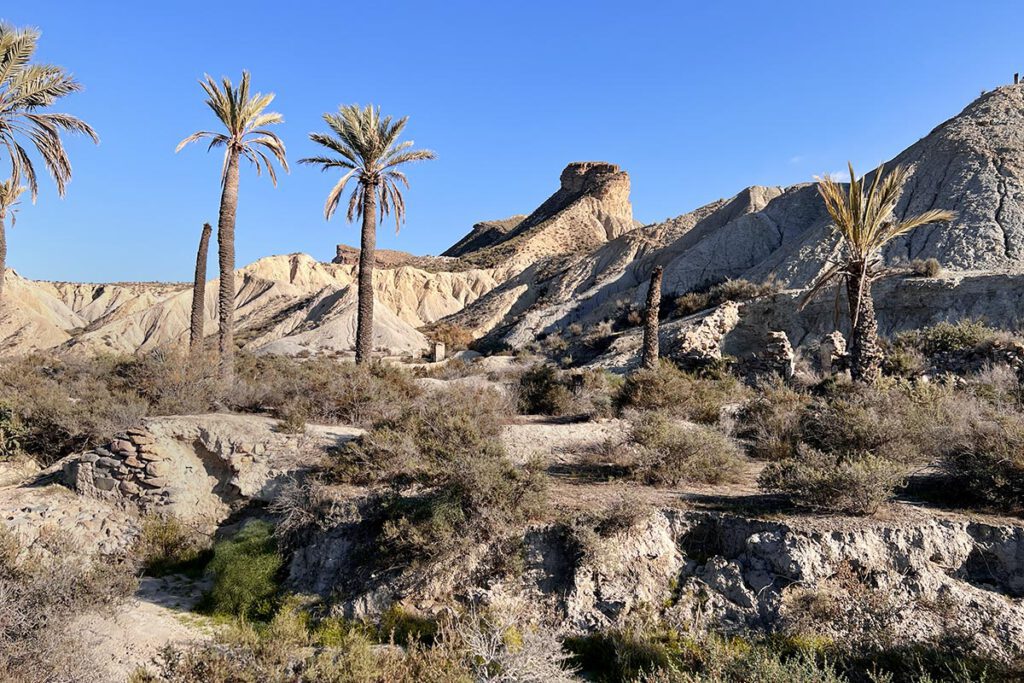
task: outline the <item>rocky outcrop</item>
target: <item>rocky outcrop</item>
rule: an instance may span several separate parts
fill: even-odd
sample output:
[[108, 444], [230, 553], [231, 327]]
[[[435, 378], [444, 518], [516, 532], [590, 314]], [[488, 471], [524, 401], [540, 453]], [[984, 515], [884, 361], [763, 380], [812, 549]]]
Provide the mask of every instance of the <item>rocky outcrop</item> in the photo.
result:
[[722, 360], [722, 344], [725, 337], [739, 322], [739, 305], [730, 301], [723, 304], [691, 325], [683, 329], [679, 336], [677, 345], [670, 351], [670, 355], [686, 365], [698, 367]]
[[316, 463], [326, 449], [335, 447], [359, 434], [360, 430], [351, 428], [308, 426], [303, 434], [284, 433], [277, 430], [275, 421], [264, 417], [221, 414], [149, 418], [138, 428], [129, 430], [105, 446], [66, 458], [62, 464], [63, 482], [81, 495], [103, 500], [128, 509], [172, 515], [192, 523], [213, 526], [221, 522], [233, 511], [253, 501], [269, 502], [282, 485]]
[[[398, 599], [423, 607], [451, 604], [451, 599], [484, 603], [512, 592], [525, 596], [541, 613], [559, 615], [571, 631], [584, 632], [624, 625], [634, 616], [652, 614], [699, 634], [704, 629], [737, 634], [779, 631], [823, 635], [845, 643], [890, 641], [895, 644], [932, 641], [943, 636], [966, 638], [977, 651], [1006, 661], [1024, 655], [1024, 528], [1019, 524], [938, 517], [888, 521], [853, 518], [765, 520], [666, 508], [644, 515], [621, 530], [589, 538], [583, 547], [573, 531], [559, 524], [532, 527], [523, 535], [525, 569], [514, 583], [489, 577], [485, 566], [486, 548], [459, 558], [460, 576], [476, 578], [460, 581], [452, 576], [451, 564], [438, 582], [408, 583], [393, 575], [385, 582], [357, 571], [361, 538], [359, 525], [349, 521], [321, 533], [294, 554], [289, 577], [294, 588], [332, 596], [338, 609], [354, 617], [381, 612]], [[807, 603], [828, 604], [828, 609], [811, 610]]]

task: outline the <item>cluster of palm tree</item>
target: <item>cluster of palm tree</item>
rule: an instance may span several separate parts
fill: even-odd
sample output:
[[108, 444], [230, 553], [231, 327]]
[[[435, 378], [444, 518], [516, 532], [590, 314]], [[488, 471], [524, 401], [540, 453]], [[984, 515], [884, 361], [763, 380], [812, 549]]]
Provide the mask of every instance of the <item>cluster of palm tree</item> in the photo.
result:
[[[357, 363], [367, 363], [372, 357], [373, 277], [378, 216], [395, 215], [396, 232], [405, 218], [405, 205], [402, 187], [409, 187], [407, 176], [399, 169], [407, 163], [435, 158], [434, 151], [414, 150], [412, 141], [398, 141], [408, 118], [381, 117], [379, 108], [372, 106], [342, 105], [337, 112], [322, 115], [330, 132], [310, 134], [310, 138], [334, 154], [301, 159], [300, 163], [318, 165], [322, 170], [339, 169], [344, 173], [329, 194], [324, 209], [325, 220], [333, 216], [349, 183], [356, 183], [348, 201], [347, 220], [362, 219], [361, 244], [358, 274], [358, 308], [355, 350]], [[288, 166], [284, 143], [269, 127], [284, 121], [282, 115], [266, 110], [274, 98], [273, 94], [250, 93], [250, 73], [244, 72], [237, 88], [225, 77], [220, 85], [208, 76], [200, 83], [207, 96], [207, 104], [224, 127], [224, 131], [199, 131], [185, 138], [178, 146], [178, 151], [192, 142], [209, 139], [209, 148], [224, 147], [220, 210], [217, 230], [220, 280], [218, 301], [220, 366], [222, 377], [229, 378], [233, 367], [233, 318], [235, 294], [234, 271], [234, 236], [238, 197], [240, 159], [244, 158], [252, 164], [259, 176], [265, 169], [275, 187], [277, 180], [273, 159], [287, 172]], [[199, 278], [205, 279], [205, 262], [201, 253], [197, 263], [197, 283], [194, 291], [192, 345], [203, 335], [195, 326], [203, 324], [196, 297], [202, 295]], [[201, 240], [200, 252], [206, 248]]]
[[[355, 184], [347, 200], [347, 220], [362, 219], [358, 283], [356, 361], [363, 364], [372, 358], [373, 294], [377, 219], [393, 214], [397, 231], [406, 216], [402, 188], [410, 185], [401, 168], [406, 164], [435, 158], [433, 151], [412, 149], [412, 141], [399, 141], [408, 119], [383, 116], [375, 106], [342, 105], [337, 112], [322, 115], [329, 131], [310, 134], [310, 139], [327, 150], [325, 155], [300, 159], [300, 163], [318, 166], [324, 171], [339, 169], [341, 176], [328, 195], [323, 212], [329, 221], [339, 207], [346, 187]], [[80, 84], [60, 66], [31, 63], [40, 35], [37, 30], [0, 23], [0, 143], [10, 162], [10, 177], [0, 183], [0, 302], [1, 306], [6, 257], [5, 220], [12, 217], [26, 183], [34, 203], [38, 193], [37, 175], [25, 144], [34, 147], [63, 197], [73, 172], [62, 142], [61, 133], [83, 134], [98, 142], [96, 131], [77, 117], [47, 110], [58, 100], [81, 89]], [[850, 310], [852, 375], [857, 380], [870, 382], [879, 377], [882, 359], [870, 286], [881, 272], [881, 250], [888, 242], [924, 224], [952, 220], [952, 212], [935, 209], [897, 221], [892, 217], [909, 169], [897, 165], [888, 175], [879, 166], [870, 185], [856, 177], [851, 164], [849, 186], [845, 189], [831, 177], [819, 179], [818, 189], [839, 239], [840, 252], [804, 298], [805, 304], [824, 287], [837, 281], [845, 284]], [[244, 71], [237, 87], [226, 77], [219, 83], [207, 75], [200, 83], [207, 97], [206, 102], [224, 130], [199, 131], [183, 139], [176, 151], [193, 142], [208, 141], [210, 148], [224, 148], [217, 236], [219, 268], [218, 325], [221, 375], [228, 377], [232, 373], [234, 348], [235, 266], [234, 240], [241, 160], [248, 160], [260, 176], [265, 170], [276, 187], [277, 175], [274, 162], [288, 173], [285, 145], [271, 127], [284, 122], [280, 114], [267, 110], [275, 95], [250, 92], [250, 74]], [[203, 307], [207, 248], [213, 227], [205, 224], [197, 257], [190, 344], [195, 349], [203, 339]], [[645, 352], [649, 365], [657, 358], [656, 346]]]

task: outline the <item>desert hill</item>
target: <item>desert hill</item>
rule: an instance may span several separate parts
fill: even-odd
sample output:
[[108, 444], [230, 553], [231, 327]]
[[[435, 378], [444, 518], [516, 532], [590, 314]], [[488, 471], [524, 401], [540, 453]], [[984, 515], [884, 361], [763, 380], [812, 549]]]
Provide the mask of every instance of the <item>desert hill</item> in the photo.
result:
[[[386, 354], [417, 354], [428, 345], [419, 328], [456, 313], [489, 291], [539, 261], [590, 248], [633, 228], [628, 175], [609, 163], [572, 163], [562, 172], [560, 189], [530, 216], [477, 225], [457, 250], [459, 256], [421, 257], [385, 249], [377, 253], [375, 343]], [[0, 350], [14, 354], [57, 347], [75, 353], [146, 351], [187, 340], [192, 290], [187, 284], [89, 284], [33, 282], [9, 270], [6, 276], [9, 305], [0, 320]], [[251, 351], [294, 354], [343, 353], [352, 348], [356, 316], [355, 284], [358, 251], [340, 244], [334, 263], [322, 263], [305, 254], [266, 257], [237, 271], [236, 319], [238, 339]], [[207, 334], [216, 330], [216, 280], [208, 283], [205, 306]], [[481, 243], [480, 235], [490, 230], [502, 233]], [[484, 245], [470, 250], [467, 240]]]
[[[657, 265], [665, 267], [663, 295], [672, 297], [730, 279], [774, 280], [784, 289], [802, 289], [814, 282], [835, 246], [828, 219], [813, 183], [788, 187], [749, 187], [730, 199], [717, 201], [674, 219], [628, 232], [554, 270], [535, 267], [504, 283], [451, 319], [500, 344], [517, 346], [577, 322], [585, 326], [613, 318], [623, 305], [641, 305], [652, 269]], [[882, 292], [905, 293], [879, 304], [882, 330], [889, 333], [906, 327], [964, 314], [991, 318], [994, 324], [1015, 325], [1005, 306], [978, 305], [979, 293], [1000, 288], [978, 280], [998, 275], [1005, 284], [1024, 271], [1024, 87], [1006, 86], [985, 94], [887, 164], [905, 163], [914, 169], [896, 210], [899, 215], [935, 208], [952, 208], [959, 216], [952, 224], [927, 226], [893, 242], [883, 254], [887, 265], [899, 269], [914, 259], [937, 258], [948, 274], [933, 290], [953, 290], [934, 300], [893, 283], [880, 285]], [[792, 297], [762, 306], [758, 324], [769, 325], [773, 314], [781, 318], [774, 328], [788, 331], [796, 343], [834, 325], [834, 316], [811, 310], [804, 316], [793, 311]], [[957, 303], [959, 289], [972, 303]]]

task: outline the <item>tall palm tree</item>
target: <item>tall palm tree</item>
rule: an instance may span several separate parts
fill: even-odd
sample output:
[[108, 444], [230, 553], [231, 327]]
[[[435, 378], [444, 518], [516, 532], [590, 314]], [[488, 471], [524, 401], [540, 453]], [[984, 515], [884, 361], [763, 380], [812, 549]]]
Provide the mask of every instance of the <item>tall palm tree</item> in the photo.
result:
[[395, 121], [389, 116], [381, 118], [379, 106], [344, 105], [335, 113], [326, 113], [322, 117], [330, 129], [329, 133], [311, 133], [310, 139], [340, 156], [321, 156], [301, 159], [299, 163], [319, 165], [324, 172], [335, 167], [345, 172], [328, 195], [324, 209], [325, 218], [329, 221], [340, 203], [342, 193], [351, 179], [357, 181], [348, 201], [347, 218], [351, 223], [357, 216], [362, 218], [361, 242], [358, 278], [358, 307], [356, 341], [356, 363], [364, 363], [371, 360], [374, 298], [373, 289], [377, 216], [395, 215], [396, 234], [405, 218], [405, 202], [399, 184], [409, 187], [407, 176], [398, 168], [408, 163], [436, 158], [434, 151], [412, 149], [413, 141], [397, 141], [406, 125], [408, 116]]
[[871, 384], [880, 376], [882, 357], [870, 285], [881, 271], [881, 249], [892, 240], [926, 224], [953, 220], [956, 214], [947, 210], [931, 210], [896, 221], [893, 212], [910, 171], [906, 166], [896, 166], [886, 176], [883, 165], [876, 169], [872, 183], [865, 192], [866, 176], [858, 180], [850, 163], [850, 182], [847, 192], [831, 176], [819, 180], [818, 189], [833, 224], [834, 233], [840, 237], [841, 255], [826, 270], [804, 298], [803, 305], [810, 301], [821, 288], [835, 280], [845, 281], [851, 322], [850, 364], [852, 378]]
[[228, 78], [223, 78], [220, 85], [208, 74], [200, 84], [207, 96], [206, 103], [224, 126], [225, 132], [199, 131], [182, 140], [177, 147], [176, 152], [193, 142], [209, 139], [209, 148], [225, 147], [221, 183], [222, 191], [218, 224], [219, 296], [218, 300], [220, 369], [223, 379], [229, 379], [233, 373], [234, 344], [233, 335], [233, 322], [235, 290], [234, 271], [235, 266], [234, 235], [238, 197], [240, 159], [245, 158], [255, 166], [258, 176], [265, 169], [276, 188], [277, 178], [269, 153], [287, 173], [288, 168], [283, 141], [268, 126], [283, 123], [282, 114], [265, 111], [274, 99], [274, 94], [250, 93], [250, 74], [244, 70], [237, 89]]
[[7, 250], [6, 241], [6, 228], [5, 224], [6, 218], [10, 215], [12, 228], [15, 223], [16, 206], [20, 195], [24, 192], [25, 188], [19, 185], [16, 180], [13, 178], [0, 183], [0, 301], [2, 298], [5, 275]]
[[[72, 169], [61, 138], [61, 132], [85, 134], [98, 144], [98, 136], [88, 124], [72, 115], [43, 111], [63, 97], [81, 90], [81, 85], [60, 66], [30, 63], [41, 34], [37, 29], [17, 28], [0, 21], [0, 148], [6, 151], [11, 167], [11, 177], [5, 187], [8, 210], [21, 193], [20, 179], [25, 178], [34, 203], [38, 194], [37, 174], [32, 159], [25, 146], [26, 141], [31, 143], [56, 183], [59, 196], [63, 197], [72, 175]], [[5, 248], [0, 262], [0, 292], [1, 296], [6, 253]], [[5, 239], [0, 225], [0, 246]]]

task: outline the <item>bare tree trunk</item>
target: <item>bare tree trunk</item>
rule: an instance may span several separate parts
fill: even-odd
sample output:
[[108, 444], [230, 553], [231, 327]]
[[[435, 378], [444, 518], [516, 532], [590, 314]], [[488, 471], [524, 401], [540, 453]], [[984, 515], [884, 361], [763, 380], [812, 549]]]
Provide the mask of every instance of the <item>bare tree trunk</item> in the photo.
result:
[[647, 297], [644, 321], [642, 357], [641, 364], [644, 369], [656, 369], [659, 362], [659, 314], [663, 272], [663, 266], [656, 266], [652, 272]]
[[368, 363], [372, 359], [373, 341], [373, 315], [374, 303], [373, 272], [375, 264], [376, 218], [377, 207], [376, 184], [367, 184], [364, 188], [362, 225], [358, 279], [358, 306], [356, 340], [356, 364]]
[[208, 249], [212, 228], [209, 223], [204, 223], [202, 230], [197, 256], [194, 280], [192, 303], [190, 333], [190, 349], [193, 353], [202, 343], [204, 336], [205, 291], [208, 255]]
[[[873, 303], [870, 277], [851, 276], [847, 278], [847, 289], [851, 319], [851, 337], [849, 351], [849, 360], [852, 379], [872, 385], [880, 376], [883, 357], [878, 338], [878, 328]], [[858, 289], [860, 296], [858, 313]]]
[[233, 375], [234, 351], [233, 324], [235, 291], [234, 272], [235, 266], [234, 235], [238, 197], [239, 175], [239, 159], [237, 153], [233, 153], [229, 158], [223, 184], [218, 226], [219, 288], [218, 306], [219, 330], [220, 374], [224, 381], [230, 380]]

